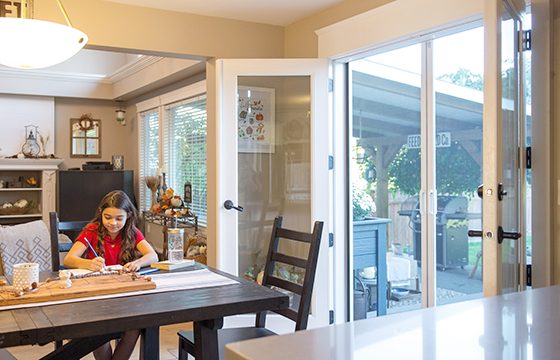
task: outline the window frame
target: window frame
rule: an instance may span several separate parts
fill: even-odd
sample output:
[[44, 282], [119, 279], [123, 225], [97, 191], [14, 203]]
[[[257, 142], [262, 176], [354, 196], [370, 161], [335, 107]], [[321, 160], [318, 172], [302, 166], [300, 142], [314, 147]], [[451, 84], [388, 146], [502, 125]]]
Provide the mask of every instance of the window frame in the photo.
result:
[[[168, 128], [166, 116], [166, 108], [170, 105], [202, 96], [206, 97], [206, 80], [202, 80], [173, 91], [149, 99], [136, 104], [137, 118], [141, 119], [142, 114], [148, 111], [157, 111], [159, 124], [158, 156], [159, 168], [164, 173], [168, 174], [169, 159], [167, 159], [168, 153], [167, 145], [165, 143], [165, 133]], [[148, 175], [157, 175], [155, 174], [144, 174], [143, 144], [141, 138], [143, 134], [144, 124], [139, 124], [138, 139], [138, 150], [139, 188], [140, 195], [138, 209], [143, 210], [148, 209], [149, 196], [147, 196], [149, 191], [146, 187], [144, 177]], [[205, 221], [198, 220], [200, 225], [205, 225]], [[180, 194], [184, 189], [174, 189]]]

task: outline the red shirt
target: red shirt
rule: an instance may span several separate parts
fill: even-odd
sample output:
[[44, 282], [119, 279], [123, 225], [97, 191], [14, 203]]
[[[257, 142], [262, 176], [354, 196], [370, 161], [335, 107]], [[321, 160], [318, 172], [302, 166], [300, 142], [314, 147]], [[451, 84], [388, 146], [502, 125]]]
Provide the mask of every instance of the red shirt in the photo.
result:
[[[120, 264], [119, 259], [119, 255], [121, 251], [122, 243], [122, 238], [120, 232], [114, 240], [109, 234], [104, 237], [104, 257], [106, 266]], [[76, 239], [78, 241], [84, 244], [87, 248], [85, 253], [87, 259], [93, 259], [95, 256], [84, 239], [86, 238], [94, 249], [97, 249], [98, 242], [97, 225], [95, 224], [88, 224]], [[145, 239], [140, 230], [135, 227], [136, 236], [135, 241], [135, 247], [140, 242]]]

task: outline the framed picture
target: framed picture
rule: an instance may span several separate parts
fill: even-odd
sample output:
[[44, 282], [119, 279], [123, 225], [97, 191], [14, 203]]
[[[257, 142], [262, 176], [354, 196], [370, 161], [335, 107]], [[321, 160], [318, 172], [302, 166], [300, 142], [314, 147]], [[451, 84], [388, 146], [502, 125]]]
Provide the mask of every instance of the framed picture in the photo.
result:
[[238, 111], [237, 115], [238, 123], [238, 152], [253, 153], [274, 153], [275, 137], [275, 89], [269, 88], [238, 86]]

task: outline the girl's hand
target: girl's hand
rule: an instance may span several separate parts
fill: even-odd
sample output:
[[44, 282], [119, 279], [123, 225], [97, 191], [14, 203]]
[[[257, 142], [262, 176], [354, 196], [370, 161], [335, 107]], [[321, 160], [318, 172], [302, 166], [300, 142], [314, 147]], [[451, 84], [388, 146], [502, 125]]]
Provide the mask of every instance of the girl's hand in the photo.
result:
[[139, 262], [136, 260], [125, 264], [124, 267], [125, 269], [129, 271], [134, 272], [138, 271], [140, 268]]
[[104, 258], [100, 257], [97, 257], [89, 261], [90, 262], [88, 268], [88, 270], [97, 271], [101, 271], [105, 266], [105, 262]]

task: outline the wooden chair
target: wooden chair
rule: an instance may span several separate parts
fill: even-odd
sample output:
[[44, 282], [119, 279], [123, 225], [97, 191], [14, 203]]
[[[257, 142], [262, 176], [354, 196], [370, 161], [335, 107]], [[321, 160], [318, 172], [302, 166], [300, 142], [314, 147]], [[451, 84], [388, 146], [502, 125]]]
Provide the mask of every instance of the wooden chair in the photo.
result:
[[59, 254], [62, 252], [68, 252], [72, 246], [72, 242], [64, 241], [62, 240], [60, 235], [63, 234], [67, 235], [71, 240], [76, 237], [89, 222], [90, 221], [59, 221], [58, 216], [56, 212], [50, 212], [49, 215], [50, 231], [52, 266], [53, 271], [57, 271], [60, 270], [60, 259]]
[[[274, 312], [289, 318], [295, 322], [295, 330], [304, 330], [307, 326], [317, 262], [318, 258], [323, 222], [319, 221], [315, 222], [312, 233], [301, 232], [282, 228], [282, 217], [277, 217], [274, 221], [269, 248], [264, 270], [263, 286], [274, 287], [291, 292], [300, 296], [297, 312], [294, 308], [281, 309]], [[223, 329], [218, 330], [218, 342], [220, 359], [224, 358], [224, 346], [228, 343], [273, 335], [277, 334], [265, 328], [266, 312], [256, 313], [256, 321], [254, 327], [235, 328]], [[280, 238], [309, 243], [309, 251], [306, 259], [304, 259], [281, 253], [279, 249]], [[297, 267], [306, 270], [303, 281], [300, 285], [274, 275], [275, 266], [277, 262]], [[187, 360], [188, 354], [195, 355], [195, 347], [193, 331], [183, 331], [178, 333], [179, 337], [179, 360]]]

